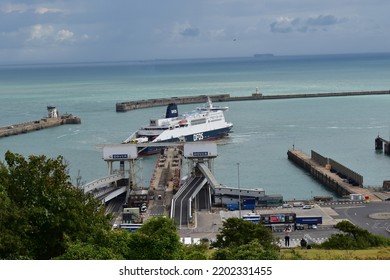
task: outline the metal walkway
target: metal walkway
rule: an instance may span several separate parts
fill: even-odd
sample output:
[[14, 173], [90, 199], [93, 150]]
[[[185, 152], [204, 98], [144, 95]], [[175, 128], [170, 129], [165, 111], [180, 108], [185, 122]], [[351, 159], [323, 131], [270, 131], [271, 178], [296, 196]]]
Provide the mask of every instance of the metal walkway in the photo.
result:
[[104, 204], [109, 201], [118, 196], [126, 192], [127, 191], [127, 187], [123, 186], [122, 187], [118, 187], [114, 186], [115, 187], [109, 187], [102, 189], [95, 193], [93, 193], [94, 197], [98, 200], [102, 200], [100, 201]]
[[120, 180], [125, 178], [124, 172], [120, 172], [101, 178], [97, 179], [86, 184], [81, 187], [85, 193], [91, 193], [96, 199], [101, 201], [103, 204], [120, 195], [126, 192], [127, 188], [123, 186], [119, 187], [115, 184], [113, 184]]
[[82, 186], [82, 188], [84, 191], [84, 193], [88, 193], [94, 191], [108, 186], [113, 183], [117, 181], [125, 178], [125, 177], [124, 173], [116, 173], [111, 175], [110, 175], [90, 182]]
[[197, 163], [197, 167], [205, 177], [209, 183], [210, 185], [213, 189], [221, 187], [221, 186], [216, 179], [209, 169], [206, 165], [207, 164], [201, 163]]

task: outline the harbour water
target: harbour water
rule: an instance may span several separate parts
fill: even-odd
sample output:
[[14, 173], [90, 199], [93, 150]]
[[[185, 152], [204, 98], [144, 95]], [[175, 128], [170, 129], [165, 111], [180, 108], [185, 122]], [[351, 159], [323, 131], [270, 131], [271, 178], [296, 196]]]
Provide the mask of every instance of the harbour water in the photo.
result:
[[[160, 107], [117, 113], [114, 106], [118, 102], [152, 98], [229, 93], [233, 96], [247, 96], [254, 92], [257, 86], [264, 95], [375, 90], [390, 90], [390, 54], [360, 55], [296, 56], [257, 59], [252, 57], [187, 60], [171, 60], [83, 64], [0, 66], [0, 126], [39, 119], [46, 114], [46, 105], [56, 106], [60, 113], [70, 113], [81, 118], [81, 125], [61, 126], [32, 133], [9, 137], [0, 139], [0, 159], [3, 160], [5, 151], [10, 150], [26, 156], [33, 154], [44, 154], [51, 158], [62, 154], [69, 163], [71, 179], [74, 183], [79, 171], [83, 181], [87, 182], [107, 174], [107, 167], [102, 159], [101, 145], [121, 142], [142, 124], [148, 123], [149, 118], [163, 115], [166, 108]], [[219, 155], [215, 162], [215, 176], [222, 184], [233, 187], [239, 185], [243, 188], [264, 188], [267, 194], [282, 194], [285, 199], [300, 199], [318, 195], [333, 195], [287, 160], [287, 150], [293, 146], [309, 154], [311, 149], [331, 158], [364, 176], [364, 186], [381, 186], [383, 181], [390, 179], [390, 157], [374, 151], [374, 140], [378, 134], [387, 140], [390, 136], [390, 95], [342, 97], [233, 102], [219, 105], [230, 106], [224, 116], [235, 125], [230, 137], [221, 141], [218, 150]], [[155, 163], [155, 157], [143, 158], [143, 184], [148, 186], [150, 171]], [[196, 104], [178, 106], [181, 112], [192, 110]]]

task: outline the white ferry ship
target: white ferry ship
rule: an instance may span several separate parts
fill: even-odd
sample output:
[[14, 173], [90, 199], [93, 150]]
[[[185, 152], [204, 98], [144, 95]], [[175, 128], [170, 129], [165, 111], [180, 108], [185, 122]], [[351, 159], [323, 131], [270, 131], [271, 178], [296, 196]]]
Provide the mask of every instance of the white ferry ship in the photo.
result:
[[[135, 143], [133, 144], [146, 143], [175, 142], [186, 142], [210, 140], [214, 140], [228, 135], [232, 128], [233, 124], [225, 121], [224, 113], [229, 107], [215, 106], [214, 107], [209, 97], [206, 106], [196, 108], [196, 110], [179, 115], [177, 105], [174, 103], [169, 104], [167, 107], [165, 118], [151, 119], [148, 126], [143, 126], [128, 137], [123, 143]], [[140, 147], [138, 151], [139, 155], [148, 155], [160, 152], [163, 146], [150, 146], [148, 147]]]

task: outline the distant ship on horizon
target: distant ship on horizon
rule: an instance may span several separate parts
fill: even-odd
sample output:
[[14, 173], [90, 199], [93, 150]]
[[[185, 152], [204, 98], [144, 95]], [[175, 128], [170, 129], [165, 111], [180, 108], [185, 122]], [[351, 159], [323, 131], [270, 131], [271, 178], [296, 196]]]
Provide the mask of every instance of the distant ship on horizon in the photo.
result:
[[257, 54], [254, 54], [254, 57], [257, 58], [269, 58], [274, 57], [274, 54], [272, 53], [261, 53]]

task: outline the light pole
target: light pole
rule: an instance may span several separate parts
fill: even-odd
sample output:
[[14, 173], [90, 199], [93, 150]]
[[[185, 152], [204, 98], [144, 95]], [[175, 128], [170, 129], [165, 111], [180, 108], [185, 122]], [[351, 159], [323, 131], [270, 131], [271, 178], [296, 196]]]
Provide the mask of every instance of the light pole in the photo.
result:
[[238, 201], [239, 213], [239, 217], [241, 220], [241, 198], [240, 183], [240, 176], [239, 169], [240, 163], [237, 163], [237, 167], [238, 181], [238, 185], [239, 197]]

